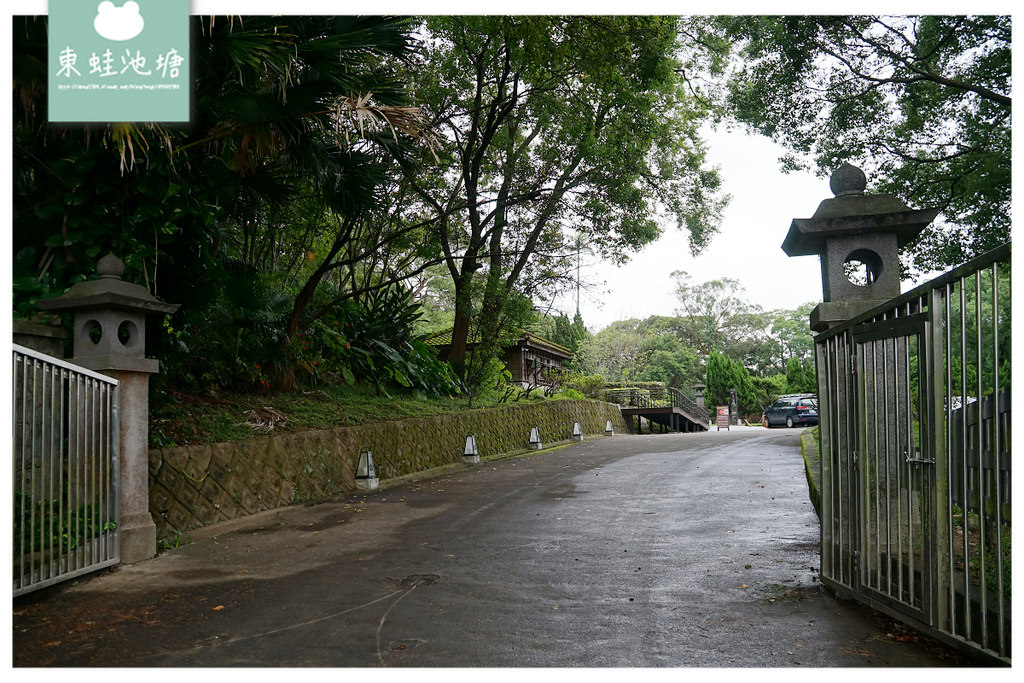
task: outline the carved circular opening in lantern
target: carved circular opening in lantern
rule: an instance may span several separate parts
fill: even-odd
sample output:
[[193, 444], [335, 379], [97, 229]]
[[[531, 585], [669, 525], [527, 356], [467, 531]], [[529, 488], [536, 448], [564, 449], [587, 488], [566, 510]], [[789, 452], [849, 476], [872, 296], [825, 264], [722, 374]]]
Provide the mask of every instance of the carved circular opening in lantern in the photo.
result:
[[883, 271], [883, 260], [877, 253], [868, 249], [857, 249], [849, 254], [843, 264], [844, 274], [851, 284], [858, 286], [868, 286], [879, 280]]
[[97, 320], [93, 319], [86, 322], [82, 328], [83, 334], [83, 340], [88, 339], [92, 344], [97, 345], [99, 344], [103, 336], [103, 329], [101, 324]]
[[118, 327], [117, 334], [118, 340], [123, 347], [127, 348], [131, 348], [140, 342], [138, 328], [134, 322], [129, 320], [122, 321]]

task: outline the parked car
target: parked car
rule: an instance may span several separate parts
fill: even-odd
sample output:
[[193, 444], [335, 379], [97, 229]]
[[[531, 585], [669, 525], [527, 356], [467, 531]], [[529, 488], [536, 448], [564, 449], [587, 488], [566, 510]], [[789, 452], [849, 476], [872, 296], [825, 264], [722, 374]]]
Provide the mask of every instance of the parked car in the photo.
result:
[[799, 395], [788, 395], [780, 397], [775, 403], [764, 412], [763, 423], [766, 428], [785, 424], [788, 427], [812, 425], [817, 425], [819, 420], [818, 415], [818, 404], [816, 396], [805, 394]]

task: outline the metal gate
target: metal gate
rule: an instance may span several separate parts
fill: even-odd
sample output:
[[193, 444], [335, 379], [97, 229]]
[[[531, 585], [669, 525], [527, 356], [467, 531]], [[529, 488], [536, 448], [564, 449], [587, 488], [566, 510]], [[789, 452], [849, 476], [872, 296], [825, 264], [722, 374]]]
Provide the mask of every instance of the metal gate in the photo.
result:
[[860, 427], [855, 439], [854, 466], [857, 473], [855, 510], [860, 530], [854, 557], [858, 591], [877, 601], [881, 601], [916, 619], [930, 622], [933, 605], [931, 586], [935, 560], [933, 529], [923, 521], [931, 518], [931, 492], [934, 486], [934, 461], [927, 441], [921, 442], [922, 427], [927, 432], [927, 419], [923, 410], [926, 387], [922, 371], [927, 365], [924, 344], [925, 319], [921, 314], [869, 324], [853, 328], [854, 355], [855, 423]]
[[14, 522], [13, 587], [15, 596], [119, 563], [118, 514], [118, 380], [14, 344], [12, 377], [13, 475]]
[[1011, 557], [1010, 280], [1010, 246], [1006, 245], [816, 337], [822, 467], [821, 478], [822, 581], [841, 594], [857, 599], [946, 641], [1002, 663], [1011, 663]]

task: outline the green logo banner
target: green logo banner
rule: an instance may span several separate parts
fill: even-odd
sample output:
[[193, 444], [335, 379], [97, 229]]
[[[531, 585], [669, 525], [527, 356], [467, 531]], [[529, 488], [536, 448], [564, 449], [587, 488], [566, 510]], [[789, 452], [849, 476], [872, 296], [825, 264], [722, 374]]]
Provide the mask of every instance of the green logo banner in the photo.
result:
[[92, 122], [187, 122], [189, 118], [190, 75], [189, 64], [188, 0], [49, 0], [48, 86], [49, 118], [51, 122], [83, 123]]

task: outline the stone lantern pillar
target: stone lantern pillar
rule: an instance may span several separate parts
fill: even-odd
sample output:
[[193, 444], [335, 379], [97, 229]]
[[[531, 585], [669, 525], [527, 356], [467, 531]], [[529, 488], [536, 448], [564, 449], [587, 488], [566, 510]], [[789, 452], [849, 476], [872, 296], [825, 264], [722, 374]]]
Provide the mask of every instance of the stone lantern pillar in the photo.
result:
[[829, 179], [834, 198], [823, 200], [811, 218], [793, 220], [782, 246], [783, 251], [790, 256], [818, 254], [820, 260], [824, 300], [810, 313], [810, 326], [814, 331], [823, 332], [900, 294], [898, 249], [914, 240], [938, 213], [938, 209], [912, 209], [894, 196], [865, 194], [866, 176], [860, 169], [847, 163], [836, 170]]
[[121, 562], [132, 563], [155, 556], [156, 548], [156, 528], [149, 511], [148, 452], [148, 383], [150, 375], [159, 371], [159, 361], [145, 357], [145, 315], [152, 313], [172, 314], [179, 306], [158, 301], [142, 286], [121, 280], [125, 265], [112, 253], [98, 260], [97, 269], [98, 279], [74, 284], [62, 297], [34, 302], [40, 309], [55, 311], [70, 311], [73, 315], [73, 362], [119, 380], [119, 420], [120, 430], [119, 481], [119, 527]]
[[703, 392], [706, 387], [704, 383], [699, 380], [692, 386], [695, 393], [695, 398], [697, 406], [701, 407], [705, 407], [705, 401]]

